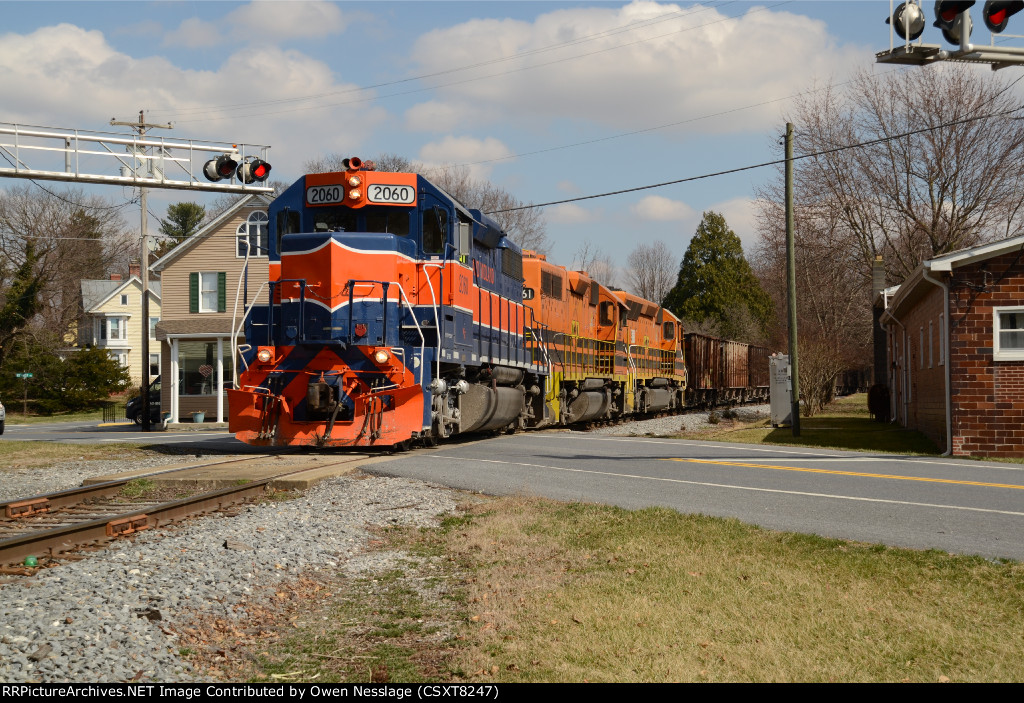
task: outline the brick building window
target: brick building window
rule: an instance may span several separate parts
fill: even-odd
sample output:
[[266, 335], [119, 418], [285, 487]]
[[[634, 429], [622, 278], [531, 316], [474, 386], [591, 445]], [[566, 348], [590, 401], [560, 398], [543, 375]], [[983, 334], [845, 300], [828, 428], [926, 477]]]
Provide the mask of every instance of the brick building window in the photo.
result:
[[1024, 307], [1005, 308], [995, 307], [993, 311], [993, 359], [998, 360], [1024, 360]]
[[928, 367], [933, 369], [933, 343], [933, 322], [929, 320], [928, 335]]
[[939, 314], [939, 366], [943, 366], [945, 358], [944, 359], [945, 346], [944, 342], [946, 338], [944, 314]]

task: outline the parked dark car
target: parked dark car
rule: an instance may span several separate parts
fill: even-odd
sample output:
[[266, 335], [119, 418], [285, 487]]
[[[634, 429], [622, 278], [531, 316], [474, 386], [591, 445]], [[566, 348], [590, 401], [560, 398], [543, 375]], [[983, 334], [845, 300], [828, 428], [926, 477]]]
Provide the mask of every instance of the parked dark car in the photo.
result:
[[[161, 418], [160, 393], [161, 385], [159, 376], [149, 385], [149, 408], [150, 424], [160, 423]], [[127, 401], [125, 408], [125, 417], [141, 426], [143, 420], [142, 416], [143, 398], [141, 394]]]

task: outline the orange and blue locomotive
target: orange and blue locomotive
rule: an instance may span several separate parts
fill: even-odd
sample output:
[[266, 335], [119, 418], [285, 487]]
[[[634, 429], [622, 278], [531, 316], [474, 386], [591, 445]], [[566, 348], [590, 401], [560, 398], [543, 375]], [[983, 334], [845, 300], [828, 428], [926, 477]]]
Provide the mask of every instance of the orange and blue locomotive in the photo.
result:
[[245, 316], [239, 388], [229, 391], [230, 429], [243, 441], [257, 445], [405, 446], [416, 440], [429, 444], [458, 433], [525, 429], [576, 422], [612, 420], [627, 415], [682, 408], [686, 378], [679, 321], [656, 304], [602, 286], [583, 272], [569, 272], [519, 248], [488, 215], [464, 206], [420, 174], [375, 171], [355, 157], [345, 161], [345, 171], [304, 176], [276, 198], [270, 208], [270, 281]]

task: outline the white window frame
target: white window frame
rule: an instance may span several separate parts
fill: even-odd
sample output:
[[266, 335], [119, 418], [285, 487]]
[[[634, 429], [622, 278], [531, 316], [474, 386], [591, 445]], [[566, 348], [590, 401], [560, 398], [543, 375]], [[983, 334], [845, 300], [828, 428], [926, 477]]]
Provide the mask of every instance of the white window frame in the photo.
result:
[[933, 321], [929, 320], [928, 331], [928, 368], [933, 368], [934, 366], [933, 362], [934, 358], [933, 353], [934, 342]]
[[159, 322], [160, 318], [151, 316], [149, 319], [149, 331], [150, 339], [156, 339], [156, 326]]
[[236, 258], [246, 258], [246, 247], [241, 244], [245, 241], [249, 242], [249, 258], [267, 258], [269, 245], [269, 217], [265, 211], [253, 211], [243, 223], [236, 230]]
[[992, 347], [993, 351], [993, 359], [999, 361], [1015, 361], [1024, 360], [1024, 348], [1014, 349], [1003, 351], [1000, 346], [1000, 314], [1005, 313], [1018, 313], [1024, 316], [1024, 307], [1018, 306], [1008, 306], [1006, 307], [993, 307], [993, 343]]
[[121, 297], [121, 305], [126, 307], [129, 303], [129, 298], [128, 294], [122, 294]]
[[945, 342], [946, 338], [944, 313], [939, 315], [939, 367], [943, 366], [945, 362]]
[[[219, 292], [218, 283], [218, 272], [203, 271], [199, 273], [199, 313], [214, 313], [218, 312], [218, 304], [217, 304]], [[213, 298], [212, 308], [205, 305], [205, 294], [212, 294]], [[210, 281], [212, 281], [212, 288], [208, 287]]]

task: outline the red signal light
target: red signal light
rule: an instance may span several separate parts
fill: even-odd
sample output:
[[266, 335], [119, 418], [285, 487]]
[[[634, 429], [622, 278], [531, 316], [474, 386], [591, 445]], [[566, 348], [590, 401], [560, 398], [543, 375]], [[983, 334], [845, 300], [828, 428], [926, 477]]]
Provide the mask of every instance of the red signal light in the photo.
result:
[[207, 161], [203, 169], [204, 176], [209, 180], [215, 182], [225, 178], [230, 178], [235, 172], [238, 164], [233, 155], [224, 154], [214, 159]]
[[[937, 0], [935, 4], [935, 12], [936, 20], [933, 25], [941, 30], [946, 41], [952, 44], [961, 44], [961, 34], [965, 34], [969, 39], [972, 28], [972, 24], [969, 14], [963, 14], [975, 4], [976, 0]], [[962, 15], [963, 21], [958, 20]]]
[[1010, 17], [1024, 9], [1024, 0], [988, 0], [983, 9], [983, 20], [990, 31], [994, 33], [1000, 33], [1005, 30], [1008, 21]]
[[246, 184], [250, 184], [254, 182], [262, 182], [267, 179], [271, 170], [271, 165], [263, 160], [257, 159], [253, 159], [238, 166], [237, 173], [239, 180]]

